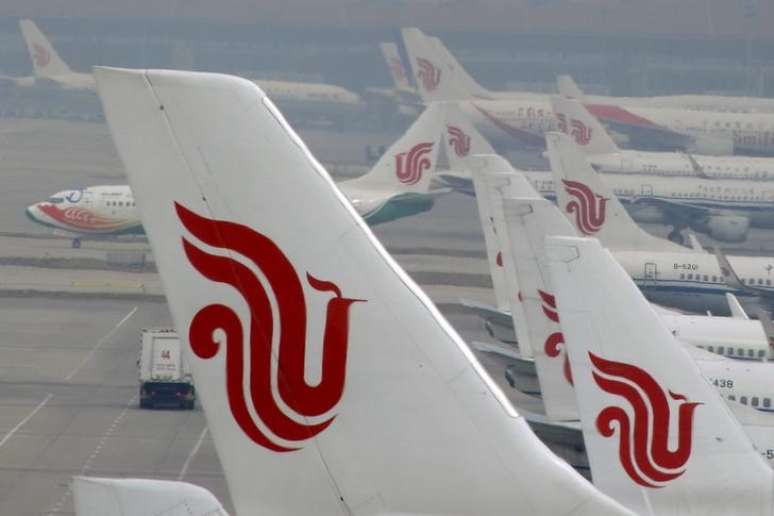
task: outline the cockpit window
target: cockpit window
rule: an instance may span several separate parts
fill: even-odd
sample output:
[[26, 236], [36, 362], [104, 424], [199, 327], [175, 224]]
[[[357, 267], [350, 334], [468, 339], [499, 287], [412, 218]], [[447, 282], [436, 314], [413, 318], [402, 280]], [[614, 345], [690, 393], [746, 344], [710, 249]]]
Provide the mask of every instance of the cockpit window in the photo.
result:
[[48, 203], [49, 202], [52, 204], [59, 204], [65, 201], [63, 197], [53, 196], [48, 199]]

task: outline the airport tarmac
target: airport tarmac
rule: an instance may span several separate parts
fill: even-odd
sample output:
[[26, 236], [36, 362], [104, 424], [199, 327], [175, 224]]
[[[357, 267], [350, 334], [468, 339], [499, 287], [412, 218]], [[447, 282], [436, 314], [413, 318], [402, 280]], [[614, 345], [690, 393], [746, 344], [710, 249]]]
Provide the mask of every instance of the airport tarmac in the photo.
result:
[[[70, 240], [31, 223], [24, 215], [24, 207], [62, 189], [103, 183], [124, 184], [123, 172], [104, 125], [80, 122], [0, 120], [0, 154], [3, 158], [4, 187], [0, 191], [0, 425], [0, 514], [19, 515], [74, 514], [69, 482], [73, 475], [185, 479], [210, 489], [230, 511], [234, 512], [220, 466], [199, 407], [194, 412], [138, 409], [137, 361], [141, 328], [167, 326], [171, 323], [147, 242], [142, 238], [103, 241], [85, 239], [81, 249], [72, 249]], [[431, 211], [373, 228], [385, 246], [427, 293], [466, 341], [490, 340], [478, 318], [461, 307], [460, 298], [494, 304], [475, 199], [458, 193], [441, 197]], [[480, 361], [519, 409], [540, 413], [542, 404], [509, 388], [503, 374], [507, 361], [497, 356], [477, 352]], [[327, 138], [315, 137], [313, 146], [332, 158], [339, 154], [346, 168], [357, 162], [356, 149], [340, 134]], [[771, 248], [770, 234], [755, 232], [746, 245], [751, 251]], [[135, 268], [111, 264], [112, 254], [142, 256], [142, 265]], [[376, 134], [371, 144], [384, 137]]]

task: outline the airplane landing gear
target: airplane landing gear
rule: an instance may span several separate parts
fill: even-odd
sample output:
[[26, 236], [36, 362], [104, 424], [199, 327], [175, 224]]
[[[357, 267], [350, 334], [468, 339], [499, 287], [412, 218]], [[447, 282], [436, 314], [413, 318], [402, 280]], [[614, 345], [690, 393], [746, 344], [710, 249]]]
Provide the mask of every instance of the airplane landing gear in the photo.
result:
[[74, 238], [72, 241], [72, 248], [77, 249], [79, 249], [81, 246], [81, 239], [79, 238]]

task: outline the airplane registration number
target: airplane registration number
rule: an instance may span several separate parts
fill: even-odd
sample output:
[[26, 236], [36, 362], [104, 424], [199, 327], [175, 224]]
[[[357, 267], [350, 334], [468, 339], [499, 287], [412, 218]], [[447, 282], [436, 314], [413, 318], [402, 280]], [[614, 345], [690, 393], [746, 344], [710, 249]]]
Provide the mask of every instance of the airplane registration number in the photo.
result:
[[699, 267], [698, 264], [686, 263], [681, 264], [679, 263], [674, 263], [673, 268], [675, 270], [689, 270], [693, 271], [698, 270]]

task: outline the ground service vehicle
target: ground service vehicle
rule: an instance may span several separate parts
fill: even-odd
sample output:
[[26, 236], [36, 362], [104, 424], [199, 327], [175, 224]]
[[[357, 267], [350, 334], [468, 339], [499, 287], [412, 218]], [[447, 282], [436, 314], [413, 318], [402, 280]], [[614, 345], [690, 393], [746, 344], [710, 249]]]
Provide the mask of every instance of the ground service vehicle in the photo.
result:
[[194, 408], [196, 395], [190, 370], [182, 355], [182, 347], [175, 330], [170, 329], [142, 329], [141, 354], [138, 362], [140, 389], [140, 408], [155, 408], [161, 406], [173, 406], [189, 410]]

